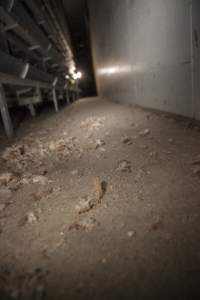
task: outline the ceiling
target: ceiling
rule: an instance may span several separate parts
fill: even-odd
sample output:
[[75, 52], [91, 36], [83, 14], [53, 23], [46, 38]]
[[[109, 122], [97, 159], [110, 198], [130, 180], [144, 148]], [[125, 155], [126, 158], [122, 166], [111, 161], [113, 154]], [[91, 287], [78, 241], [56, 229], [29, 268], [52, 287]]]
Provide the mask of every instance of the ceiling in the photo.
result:
[[86, 5], [86, 0], [61, 0], [63, 1], [63, 5], [65, 9], [65, 11], [69, 18], [70, 19], [70, 23], [73, 25], [74, 29], [81, 29], [81, 26], [84, 26], [84, 20], [87, 4]]

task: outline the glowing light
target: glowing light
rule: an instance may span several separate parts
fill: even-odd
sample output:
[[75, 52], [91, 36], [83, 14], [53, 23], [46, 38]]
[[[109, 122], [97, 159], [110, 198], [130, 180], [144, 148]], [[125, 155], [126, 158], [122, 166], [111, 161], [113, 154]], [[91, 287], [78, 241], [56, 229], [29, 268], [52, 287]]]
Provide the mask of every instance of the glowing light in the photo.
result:
[[76, 72], [78, 73], [73, 73], [72, 76], [74, 80], [77, 80], [82, 78], [82, 73], [80, 72]]
[[77, 78], [80, 79], [82, 78], [82, 74], [79, 70], [79, 72], [77, 72]]
[[131, 71], [131, 66], [110, 66], [112, 67], [103, 68], [99, 70], [99, 74], [101, 75], [105, 75], [109, 76], [114, 74], [125, 73], [130, 73]]
[[112, 66], [99, 69], [98, 73], [100, 74], [98, 75], [104, 75], [108, 76], [116, 74], [128, 74], [132, 72], [132, 66], [130, 65], [121, 65], [123, 66], [117, 65], [119, 66]]
[[71, 66], [70, 71], [69, 69], [69, 73], [73, 75], [75, 73], [76, 69], [76, 67], [75, 66]]
[[103, 68], [99, 70], [99, 74], [104, 75], [109, 75], [117, 73], [118, 69], [117, 67], [109, 67], [107, 68]]

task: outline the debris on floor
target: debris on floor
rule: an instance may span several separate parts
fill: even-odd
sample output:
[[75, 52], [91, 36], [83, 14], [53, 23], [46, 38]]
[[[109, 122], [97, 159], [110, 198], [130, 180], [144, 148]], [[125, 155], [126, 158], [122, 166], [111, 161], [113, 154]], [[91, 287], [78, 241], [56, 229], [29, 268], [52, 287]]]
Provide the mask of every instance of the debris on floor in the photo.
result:
[[13, 173], [5, 173], [0, 176], [0, 198], [4, 193], [5, 197], [7, 194], [7, 197], [11, 196], [12, 192], [16, 191], [25, 185], [38, 184], [44, 186], [52, 182], [52, 181], [47, 178], [46, 176], [40, 175], [36, 175], [29, 173], [25, 173], [22, 175], [17, 174]]
[[151, 172], [147, 170], [143, 169], [139, 169], [136, 174], [135, 176], [135, 180], [139, 180], [143, 179], [146, 175], [151, 175]]
[[37, 222], [38, 218], [35, 214], [34, 212], [28, 212], [26, 216], [26, 219], [29, 224], [33, 224], [33, 223]]
[[100, 139], [97, 139], [95, 143], [95, 149], [97, 149], [101, 148], [106, 145], [105, 141]]
[[8, 195], [15, 191], [19, 189], [21, 184], [20, 181], [21, 179], [19, 174], [17, 173], [4, 173], [0, 175], [0, 194], [3, 193]]
[[78, 175], [79, 173], [80, 172], [76, 169], [74, 170], [70, 173], [74, 176]]
[[71, 171], [71, 175], [74, 176], [80, 177], [79, 178], [84, 176], [85, 172], [85, 170], [80, 168], [79, 169], [75, 169]]
[[35, 212], [31, 211], [27, 213], [26, 214], [24, 217], [23, 216], [19, 222], [19, 226], [22, 227], [23, 227], [27, 224], [32, 224], [36, 223], [39, 219], [39, 218], [36, 214]]
[[80, 231], [78, 230], [83, 231], [87, 231], [87, 232], [92, 230], [94, 228], [100, 226], [100, 224], [95, 218], [91, 217], [87, 218], [86, 218], [82, 220], [75, 222], [73, 224], [69, 226], [69, 231], [74, 231], [72, 230]]
[[90, 131], [94, 131], [94, 130], [98, 131], [101, 127], [104, 127], [105, 117], [98, 117], [100, 118], [94, 117], [90, 117], [85, 120], [86, 121], [81, 122], [81, 127], [85, 128], [86, 126]]
[[128, 231], [127, 233], [127, 237], [130, 238], [134, 237], [136, 234], [136, 232], [134, 231]]
[[77, 206], [76, 204], [75, 210], [80, 214], [86, 213], [87, 212], [94, 208], [95, 204], [95, 199], [93, 198], [88, 197], [90, 196], [86, 196], [82, 198], [81, 198], [78, 204]]
[[4, 173], [0, 175], [0, 185], [3, 186], [1, 185], [7, 186], [12, 182], [16, 182], [20, 179], [19, 178], [16, 174], [12, 173]]
[[104, 196], [106, 192], [107, 188], [107, 182], [103, 181], [98, 177], [95, 177], [94, 184], [94, 190], [91, 194], [90, 196], [86, 196], [81, 198], [78, 204], [77, 206], [76, 204], [75, 210], [80, 214], [82, 214], [88, 212], [98, 205]]
[[54, 188], [50, 186], [44, 186], [46, 187], [41, 190], [42, 191], [37, 191], [33, 193], [31, 193], [31, 195], [34, 201], [37, 202], [43, 199], [47, 199], [50, 195], [56, 192], [55, 188]]
[[131, 137], [125, 136], [126, 137], [122, 137], [121, 141], [123, 144], [132, 145], [133, 143], [133, 141]]
[[151, 130], [150, 129], [146, 129], [142, 131], [138, 134], [143, 137], [144, 137], [148, 136], [151, 132]]
[[42, 185], [45, 185], [50, 182], [47, 178], [47, 177], [40, 175], [36, 175], [32, 177], [32, 182], [34, 183], [38, 183]]
[[2, 155], [2, 159], [7, 167], [14, 169], [20, 172], [24, 172], [34, 167], [34, 169], [38, 169], [45, 164], [49, 164], [50, 161], [54, 160], [59, 161], [65, 158], [68, 158], [72, 153], [77, 151], [76, 145], [77, 141], [76, 137], [71, 137], [67, 136], [60, 138], [56, 139], [55, 141], [51, 141], [47, 142], [42, 139], [36, 139], [29, 136], [23, 140], [5, 149]]
[[117, 171], [122, 172], [124, 172], [131, 173], [132, 169], [131, 168], [131, 162], [126, 160], [122, 160], [121, 162], [120, 160], [118, 167], [117, 166]]
[[104, 196], [107, 190], [107, 182], [103, 181], [98, 177], [96, 177], [94, 182], [95, 188], [96, 197], [95, 197], [98, 202], [101, 201], [101, 200]]

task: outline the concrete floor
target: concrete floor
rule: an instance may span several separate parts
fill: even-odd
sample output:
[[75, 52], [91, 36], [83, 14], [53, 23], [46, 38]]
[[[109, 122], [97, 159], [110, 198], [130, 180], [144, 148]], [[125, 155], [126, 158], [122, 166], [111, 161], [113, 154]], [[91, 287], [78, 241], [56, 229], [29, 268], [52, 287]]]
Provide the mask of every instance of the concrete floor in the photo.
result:
[[47, 111], [32, 120], [28, 119], [22, 123], [14, 140], [8, 143], [2, 140], [1, 146], [0, 193], [0, 299], [46, 299], [50, 300], [83, 299], [162, 299], [200, 300], [200, 127], [187, 120], [183, 120], [173, 116], [115, 103], [96, 98], [81, 100], [69, 107], [64, 108], [57, 114]]

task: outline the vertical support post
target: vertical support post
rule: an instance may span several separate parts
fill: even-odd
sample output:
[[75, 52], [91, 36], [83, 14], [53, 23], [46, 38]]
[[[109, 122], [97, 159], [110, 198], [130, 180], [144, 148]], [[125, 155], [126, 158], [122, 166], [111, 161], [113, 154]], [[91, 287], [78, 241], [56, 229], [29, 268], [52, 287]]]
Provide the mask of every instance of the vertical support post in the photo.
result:
[[39, 102], [42, 102], [42, 95], [41, 90], [38, 86], [36, 89], [36, 96], [40, 97], [39, 98]]
[[73, 91], [73, 101], [74, 103], [77, 99], [76, 98], [76, 91]]
[[13, 135], [13, 127], [9, 112], [7, 102], [3, 85], [0, 82], [0, 109], [3, 122], [5, 130], [7, 137], [12, 137]]
[[34, 117], [36, 116], [36, 111], [34, 106], [31, 102], [28, 106], [31, 116]]
[[52, 90], [53, 99], [55, 110], [57, 113], [59, 109], [58, 108], [58, 103], [57, 99], [56, 90], [54, 87]]
[[76, 83], [76, 93], [75, 91], [76, 97], [75, 95], [77, 101], [79, 97], [79, 93], [78, 80]]
[[80, 99], [79, 98], [79, 91], [77, 89], [76, 96], [76, 100]]
[[69, 92], [67, 88], [66, 91], [66, 97], [67, 105], [71, 104], [70, 103]]

